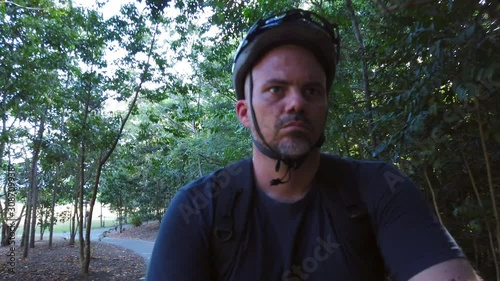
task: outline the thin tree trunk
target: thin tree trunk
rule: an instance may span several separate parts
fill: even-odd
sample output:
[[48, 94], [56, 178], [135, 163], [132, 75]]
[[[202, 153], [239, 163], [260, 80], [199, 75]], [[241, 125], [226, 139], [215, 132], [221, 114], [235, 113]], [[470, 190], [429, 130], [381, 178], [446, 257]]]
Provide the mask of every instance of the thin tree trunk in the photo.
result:
[[100, 215], [100, 227], [105, 227], [103, 226], [103, 222], [102, 207], [102, 202], [100, 202], [100, 208], [101, 206], [100, 212], [101, 210]]
[[[76, 236], [77, 226], [76, 217], [78, 213], [78, 202], [79, 194], [78, 196], [79, 190], [79, 178], [75, 183], [75, 195], [73, 203], [73, 209], [70, 221], [70, 238], [69, 245], [74, 245]], [[76, 171], [77, 177], [79, 177], [79, 173], [78, 170], [79, 164], [77, 164], [77, 173]]]
[[61, 164], [59, 162], [57, 169], [56, 168], [55, 183], [52, 192], [52, 199], [50, 212], [51, 214], [49, 228], [49, 249], [52, 249], [53, 235], [53, 231], [55, 216], [55, 208], [57, 196], [56, 195], [59, 183], [60, 172], [61, 168]]
[[119, 233], [122, 233], [123, 223], [124, 215], [124, 211], [122, 197], [121, 191], [119, 195], [119, 221], [118, 219], [119, 227]]
[[473, 242], [474, 254], [474, 260], [476, 263], [477, 266], [477, 262], [479, 258], [479, 252], [477, 243], [477, 239], [474, 235], [472, 238]]
[[[82, 140], [81, 146], [80, 159], [80, 177], [78, 197], [78, 227], [80, 252], [80, 259], [82, 266], [82, 273], [87, 276], [88, 272], [88, 267], [85, 266], [86, 261], [84, 252], [85, 246], [83, 231], [83, 222], [84, 218], [83, 211], [84, 187], [85, 165], [85, 155], [86, 151], [85, 144]], [[86, 108], [88, 111], [88, 106]]]
[[[8, 244], [7, 240], [9, 236], [8, 232], [7, 215], [8, 214], [7, 209], [9, 208], [7, 195], [5, 198], [5, 212], [3, 209], [0, 202], [0, 219], [2, 222], [1, 230], [2, 228], [0, 246], [7, 246]], [[2, 165], [3, 155], [5, 147], [6, 141], [5, 143], [6, 129], [6, 121], [7, 115], [2, 114], [2, 129], [0, 147], [0, 168]], [[6, 189], [8, 182], [7, 184], [7, 180], [4, 185], [3, 190], [4, 194], [8, 194]], [[5, 104], [3, 101], [1, 105], [5, 113]]]
[[433, 186], [428, 175], [427, 170], [425, 167], [423, 169], [425, 178], [429, 187], [432, 199], [436, 214], [438, 218], [442, 226], [443, 224], [443, 222], [441, 217], [440, 214], [436, 198]]
[[36, 166], [34, 169], [35, 177], [33, 180], [32, 193], [31, 197], [32, 201], [31, 206], [31, 212], [30, 216], [31, 221], [31, 225], [29, 229], [30, 230], [29, 235], [29, 247], [34, 249], [35, 245], [35, 233], [36, 225], [37, 213], [36, 215], [38, 200], [38, 185], [36, 177], [37, 170]]
[[[2, 118], [2, 129], [0, 137], [0, 168], [3, 164], [3, 159], [8, 138], [7, 134], [11, 129], [17, 121], [17, 117], [14, 119], [9, 127], [7, 127], [7, 115], [3, 113]], [[9, 239], [9, 227], [7, 224], [8, 209], [9, 207], [8, 203], [8, 199], [9, 198], [5, 197], [5, 208], [2, 212], [0, 209], [0, 219], [2, 222], [1, 246], [6, 246]], [[5, 113], [6, 111], [6, 103], [2, 100], [1, 106]], [[4, 194], [7, 194], [7, 190], [6, 190], [8, 182], [6, 180], [4, 187]], [[8, 164], [10, 168], [11, 163], [10, 158], [10, 154], [6, 154], [9, 155], [9, 162]], [[22, 239], [20, 247], [24, 246], [22, 245]], [[23, 208], [24, 211], [24, 205]]]
[[352, 22], [353, 26], [353, 30], [357, 41], [358, 41], [360, 54], [362, 65], [362, 70], [364, 94], [365, 108], [366, 112], [368, 116], [368, 125], [370, 132], [371, 144], [371, 148], [373, 152], [377, 148], [378, 142], [375, 133], [373, 116], [372, 111], [372, 105], [371, 92], [369, 82], [368, 65], [366, 61], [365, 48], [359, 25], [358, 17], [356, 15], [351, 0], [346, 0], [346, 7], [351, 17]]
[[[41, 143], [43, 135], [43, 126], [44, 121], [45, 113], [43, 117], [42, 116], [40, 127], [37, 134], [37, 138], [34, 142], [34, 151], [33, 153], [30, 171], [30, 179], [29, 190], [27, 198], [27, 210], [24, 225], [22, 244], [24, 248], [23, 254], [23, 258], [26, 258], [28, 255], [28, 247], [34, 247], [34, 229], [36, 225], [36, 214], [34, 210], [33, 212], [34, 206], [35, 190], [37, 186], [37, 166]], [[33, 244], [30, 243], [30, 234], [33, 233]], [[33, 218], [35, 218], [35, 223], [33, 223]]]
[[[84, 187], [85, 183], [85, 172], [86, 150], [86, 143], [83, 135], [87, 133], [88, 121], [88, 116], [90, 112], [90, 105], [92, 84], [87, 85], [87, 95], [85, 103], [83, 120], [82, 121], [82, 134], [80, 143], [79, 168], [79, 172], [78, 201], [78, 222], [79, 244], [79, 256], [83, 275], [88, 275], [88, 268], [86, 265], [86, 258], [84, 250], [85, 248], [85, 243], [83, 229], [84, 219], [83, 208], [85, 193]], [[91, 72], [93, 73], [93, 69]]]
[[[88, 221], [87, 225], [86, 236], [87, 240], [85, 254], [82, 259], [83, 263], [82, 270], [84, 275], [88, 275], [89, 271], [90, 261], [90, 233], [92, 221], [92, 215], [94, 211], [94, 207], [97, 196], [97, 192], [99, 188], [99, 184], [101, 176], [102, 169], [115, 149], [120, 139], [126, 124], [137, 102], [137, 99], [144, 83], [149, 70], [150, 61], [152, 54], [154, 45], [156, 41], [156, 36], [158, 32], [159, 25], [156, 24], [155, 28], [149, 49], [148, 56], [146, 63], [146, 67], [142, 73], [139, 83], [135, 89], [134, 97], [130, 103], [127, 114], [125, 116], [122, 120], [120, 127], [112, 145], [103, 158], [100, 157], [98, 165], [94, 182], [94, 186], [92, 192], [92, 196], [90, 200], [90, 208]], [[82, 192], [83, 195], [83, 189]]]
[[489, 223], [486, 224], [489, 238], [490, 246], [490, 248], [492, 252], [493, 262], [495, 266], [496, 272], [496, 277], [497, 281], [500, 281], [500, 266], [495, 250], [494, 240], [491, 228], [490, 227]]
[[[4, 199], [5, 206], [5, 210], [3, 207], [1, 201], [0, 202], [0, 212], [1, 230], [1, 239], [0, 246], [5, 246], [9, 245], [9, 225], [7, 224], [8, 220], [8, 215], [9, 211], [8, 210], [10, 206], [9, 205], [9, 201], [8, 196], [5, 196], [5, 201]], [[3, 187], [3, 194], [7, 195], [8, 193], [7, 189], [8, 183], [8, 181], [5, 181]], [[2, 154], [0, 149], [0, 158]], [[10, 168], [10, 164], [9, 162], [9, 166]]]
[[[200, 177], [203, 176], [203, 170], [202, 168], [200, 156], [197, 157], [197, 162], [199, 175]], [[196, 123], [195, 120], [192, 120], [192, 131], [194, 135], [195, 138], [198, 137], [198, 132], [196, 127]]]
[[[495, 242], [493, 237], [491, 228], [489, 222], [485, 222], [488, 234], [489, 240], [490, 248], [494, 262], [496, 272], [497, 280], [498, 281], [500, 281], [500, 264], [499, 264], [496, 252]], [[478, 203], [481, 209], [484, 209], [484, 206], [481, 200], [480, 194], [477, 187], [476, 182], [464, 153], [462, 152], [462, 157], [464, 161], [469, 177], [470, 178], [472, 187]]]
[[158, 220], [160, 224], [161, 222], [161, 216], [162, 218], [161, 212], [163, 208], [162, 199], [162, 197], [160, 197], [162, 193], [161, 192], [161, 182], [159, 181], [157, 181], [157, 190], [155, 198], [156, 203], [155, 205], [155, 209], [156, 217]]
[[89, 208], [89, 214], [87, 218], [87, 224], [85, 240], [86, 240], [85, 257], [85, 262], [84, 267], [86, 274], [88, 274], [89, 270], [90, 261], [91, 253], [91, 243], [90, 238], [92, 219], [92, 215], [93, 213], [96, 200], [99, 182], [100, 182], [100, 178], [102, 171], [103, 165], [106, 163], [101, 161], [100, 162], [97, 168], [92, 195]]
[[24, 214], [24, 209], [25, 211], [26, 206], [23, 206], [20, 213], [19, 218], [18, 216], [16, 224], [13, 230], [11, 231], [16, 232], [21, 222], [22, 218]]
[[347, 137], [345, 132], [343, 134], [342, 132], [345, 148], [346, 151], [345, 152], [348, 157], [352, 157], [352, 155], [350, 155], [350, 149]]
[[[12, 226], [12, 220], [10, 220], [11, 224], [9, 226], [6, 221], [2, 221], [2, 235], [1, 244], [0, 246], [7, 246], [9, 245], [10, 235], [8, 234], [12, 233], [16, 233], [17, 230], [24, 214], [25, 206], [23, 206], [21, 210], [20, 214], [18, 218], [13, 221], [17, 221], [16, 222], [15, 226]], [[2, 207], [0, 203], [0, 205], [0, 210]], [[6, 210], [9, 208], [7, 207], [4, 209]]]
[[[483, 122], [480, 120], [478, 120], [481, 144], [486, 167], [488, 184], [490, 193], [490, 197], [492, 204], [493, 212], [495, 220], [496, 234], [497, 245], [500, 249], [500, 221], [499, 216], [496, 205], [496, 197], [493, 182], [493, 178], [491, 170], [491, 166], [489, 162], [489, 158], [487, 149], [485, 141], [485, 135], [483, 129]], [[497, 264], [498, 267], [498, 263]]]
[[[59, 161], [57, 168], [56, 167], [55, 182], [53, 188], [51, 207], [51, 215], [49, 227], [49, 249], [52, 249], [53, 235], [53, 231], [55, 216], [55, 207], [57, 199], [57, 192], [59, 185], [61, 169], [61, 164], [63, 164]], [[63, 111], [60, 124], [60, 131], [64, 131], [65, 120], [64, 116], [66, 112]], [[68, 88], [69, 83], [69, 79], [68, 78], [66, 88]]]
[[[1, 231], [1, 239], [0, 246], [8, 246], [9, 244], [9, 226], [7, 223], [8, 219], [7, 216], [8, 212], [9, 204], [7, 196], [5, 198], [5, 211], [0, 200], [0, 212], [2, 215], [1, 220], [2, 218]], [[5, 187], [7, 184], [7, 182], [4, 186], [4, 194], [7, 194]]]
[[39, 194], [39, 189], [37, 179], [37, 167], [40, 154], [41, 150], [41, 145], [43, 138], [45, 128], [45, 124], [46, 116], [48, 113], [48, 106], [41, 117], [39, 129], [37, 135], [35, 142], [34, 149], [32, 164], [32, 172], [31, 176], [33, 193], [32, 194], [32, 213], [31, 222], [30, 245], [31, 249], [35, 247], [35, 238], [37, 215], [37, 210]]
[[9, 227], [5, 220], [2, 221], [1, 230], [2, 228], [1, 237], [1, 241], [0, 246], [7, 246], [9, 245], [8, 240], [9, 235], [8, 231]]
[[44, 213], [44, 210], [46, 208], [41, 208], [40, 211], [40, 241], [43, 241], [43, 236], [45, 232], [44, 221], [44, 216], [46, 220], [48, 213], [47, 215], [46, 210]]
[[23, 249], [23, 258], [26, 258], [28, 255], [29, 241], [30, 223], [27, 223], [30, 221], [31, 211], [32, 192], [31, 183], [29, 185], [29, 189], [27, 194], [26, 203], [26, 207], [27, 205], [26, 211], [23, 228], [23, 233], [22, 238], [21, 247], [25, 247]]

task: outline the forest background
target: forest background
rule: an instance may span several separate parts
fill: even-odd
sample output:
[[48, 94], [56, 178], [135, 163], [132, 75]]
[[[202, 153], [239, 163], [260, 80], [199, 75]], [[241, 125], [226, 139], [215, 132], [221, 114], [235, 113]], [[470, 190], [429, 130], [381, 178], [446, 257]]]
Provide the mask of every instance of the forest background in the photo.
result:
[[[72, 223], [70, 243], [79, 243], [82, 273], [88, 273], [90, 265], [90, 226], [97, 199], [132, 221], [160, 220], [165, 208], [176, 191], [187, 182], [251, 153], [250, 133], [238, 123], [234, 108], [236, 99], [231, 83], [232, 59], [239, 42], [250, 25], [261, 16], [293, 7], [310, 9], [337, 23], [341, 37], [340, 63], [331, 93], [324, 151], [358, 159], [381, 159], [395, 164], [418, 184], [439, 218], [461, 245], [475, 267], [486, 280], [500, 280], [500, 221], [497, 201], [500, 185], [500, 7], [499, 1], [449, 0], [340, 0], [292, 1], [152, 0], [128, 2], [111, 14], [105, 12], [106, 0], [92, 6], [79, 6], [71, 1], [37, 0], [0, 2], [0, 161], [2, 185], [0, 192], [0, 221], [2, 225], [2, 245], [8, 245], [10, 230], [22, 227], [24, 254], [29, 255], [29, 246], [34, 246], [35, 229], [52, 231], [53, 224], [66, 220]], [[55, 205], [72, 204], [71, 211], [63, 214], [53, 212]], [[19, 226], [21, 218], [30, 223]]]

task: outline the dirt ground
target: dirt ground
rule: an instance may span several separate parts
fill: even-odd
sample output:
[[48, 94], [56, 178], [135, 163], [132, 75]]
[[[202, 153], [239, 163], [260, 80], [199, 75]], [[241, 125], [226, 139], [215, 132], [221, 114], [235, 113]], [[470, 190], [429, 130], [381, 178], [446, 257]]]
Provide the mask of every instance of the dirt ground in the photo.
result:
[[113, 232], [109, 233], [105, 236], [107, 237], [119, 238], [126, 239], [137, 239], [151, 241], [155, 241], [157, 233], [159, 229], [159, 224], [156, 220], [156, 222], [150, 222], [144, 223], [139, 227], [133, 227], [125, 226], [123, 233]]
[[[60, 238], [54, 243], [52, 250], [48, 248], [48, 241], [37, 241], [34, 248], [30, 248], [28, 258], [22, 259], [22, 249], [16, 246], [15, 257], [16, 260], [14, 268], [7, 264], [9, 251], [9, 247], [0, 247], [0, 280], [14, 280], [18, 281], [31, 280], [53, 281], [74, 280], [83, 280], [87, 281], [96, 280], [144, 280], [146, 272], [146, 267], [143, 258], [130, 250], [121, 248], [114, 245], [98, 242], [93, 242], [92, 247], [92, 256], [90, 264], [90, 273], [87, 277], [80, 274], [81, 269], [79, 259], [79, 245], [70, 246], [67, 240]], [[154, 241], [158, 227], [158, 223], [148, 223], [136, 228], [132, 228], [126, 229], [122, 234], [114, 233], [107, 235], [119, 238], [138, 239]], [[16, 272], [11, 274], [12, 269]]]

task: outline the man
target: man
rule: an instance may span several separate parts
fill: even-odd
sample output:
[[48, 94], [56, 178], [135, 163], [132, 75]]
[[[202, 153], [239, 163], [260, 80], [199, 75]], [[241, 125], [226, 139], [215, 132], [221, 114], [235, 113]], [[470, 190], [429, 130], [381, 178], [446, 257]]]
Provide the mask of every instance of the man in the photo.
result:
[[[238, 169], [221, 170], [233, 174], [223, 180], [217, 172], [201, 178], [181, 189], [171, 203], [162, 222], [148, 270], [148, 280], [232, 280], [336, 280], [347, 281], [383, 280], [387, 274], [395, 280], [427, 281], [480, 280], [453, 239], [436, 219], [413, 184], [393, 167], [381, 163], [334, 159], [319, 153], [324, 139], [328, 94], [333, 80], [338, 57], [338, 37], [334, 26], [316, 14], [301, 10], [294, 10], [256, 22], [250, 30], [236, 54], [233, 69], [233, 80], [238, 98], [236, 109], [240, 122], [252, 132], [253, 150], [252, 159], [237, 164]], [[343, 190], [353, 191], [355, 187], [354, 201], [359, 197], [369, 216], [369, 230], [352, 233], [350, 211], [343, 212], [346, 204]], [[224, 192], [239, 184], [245, 188], [241, 198], [223, 199], [229, 192]], [[243, 202], [250, 202], [245, 217], [232, 216]], [[373, 241], [368, 242], [368, 232], [373, 232]], [[226, 237], [220, 233], [226, 229]]]

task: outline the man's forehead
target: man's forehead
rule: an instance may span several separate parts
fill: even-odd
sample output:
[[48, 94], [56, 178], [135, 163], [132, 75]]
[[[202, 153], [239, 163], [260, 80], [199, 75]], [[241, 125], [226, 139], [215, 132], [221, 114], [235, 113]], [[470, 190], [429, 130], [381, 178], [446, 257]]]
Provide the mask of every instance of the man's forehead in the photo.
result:
[[270, 60], [282, 60], [284, 59], [290, 61], [294, 61], [305, 58], [310, 58], [314, 60], [319, 64], [321, 63], [316, 57], [313, 52], [306, 48], [302, 46], [293, 44], [288, 44], [286, 45], [281, 45], [273, 48], [268, 51], [261, 56], [257, 61], [254, 66], [258, 65]]
[[260, 79], [268, 80], [269, 79], [281, 79], [286, 80], [295, 78], [293, 77], [309, 80], [321, 80], [325, 79], [325, 72], [321, 64], [311, 52], [301, 47], [292, 45], [290, 46], [285, 46], [282, 48], [277, 48], [267, 53], [252, 69], [254, 76], [259, 76]]

